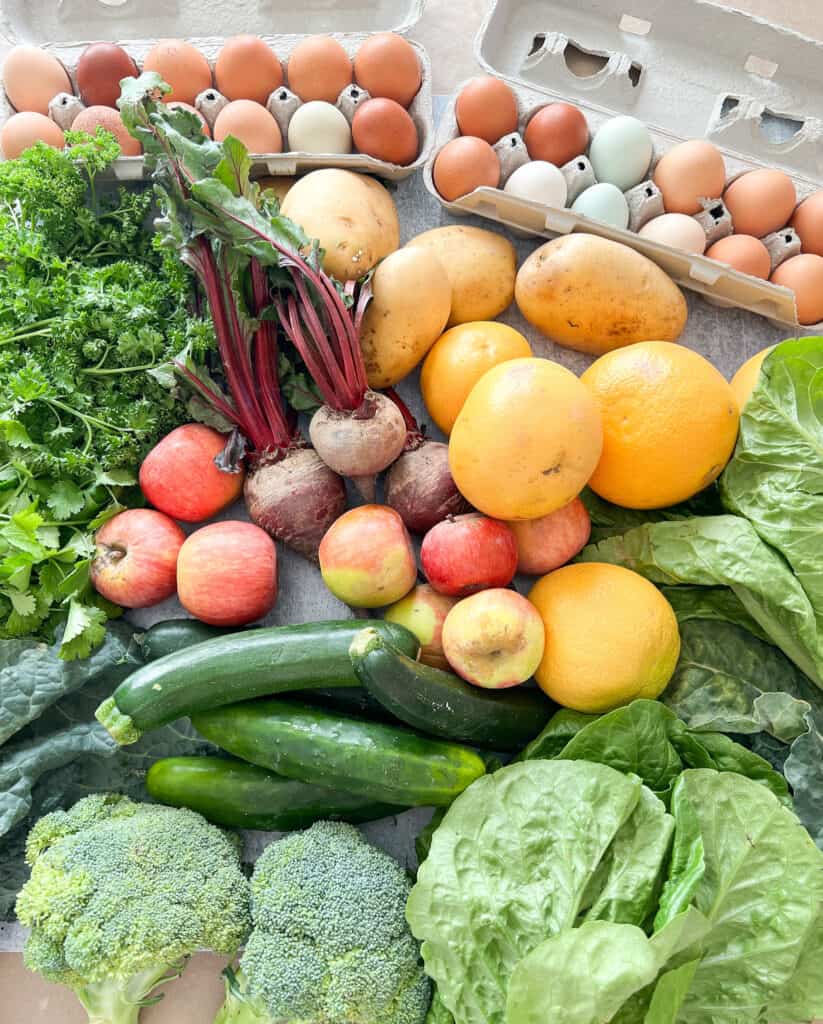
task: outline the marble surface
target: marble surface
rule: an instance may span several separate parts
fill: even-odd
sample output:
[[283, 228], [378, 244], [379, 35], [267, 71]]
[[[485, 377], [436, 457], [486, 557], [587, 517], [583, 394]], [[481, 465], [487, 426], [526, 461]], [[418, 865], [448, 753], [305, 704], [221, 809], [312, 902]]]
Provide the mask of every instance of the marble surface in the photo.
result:
[[[427, 48], [432, 59], [435, 93], [446, 94], [477, 70], [473, 54], [473, 39], [486, 7], [484, 0], [428, 0], [424, 15], [412, 35]], [[786, 336], [784, 331], [760, 318], [742, 311], [714, 308], [694, 294], [688, 294], [690, 318], [681, 342], [709, 357], [727, 377], [749, 356]], [[0, 954], [0, 1020], [5, 1024], [84, 1024], [85, 1016], [71, 994], [25, 971], [19, 954]], [[219, 958], [204, 954], [194, 958], [182, 979], [171, 986], [165, 1000], [142, 1014], [144, 1024], [209, 1024], [222, 997]], [[454, 221], [425, 189], [419, 174], [398, 186], [395, 197], [400, 215], [404, 241], [423, 230]], [[733, 6], [823, 39], [823, 5], [813, 0], [736, 0]], [[317, 615], [317, 597], [307, 596], [302, 577], [310, 567], [289, 558], [284, 559], [282, 586], [284, 596], [291, 595], [281, 617], [295, 621], [311, 607]], [[589, 363], [587, 357], [560, 348], [533, 332], [514, 306], [500, 318], [528, 335], [536, 353], [553, 358], [579, 373]], [[370, 828], [374, 839], [394, 852], [407, 853], [413, 829], [402, 817]], [[416, 383], [412, 378], [401, 388], [414, 410], [425, 418]], [[514, 239], [520, 262], [540, 243], [537, 239]], [[489, 226], [488, 222], [463, 220], [459, 222]]]

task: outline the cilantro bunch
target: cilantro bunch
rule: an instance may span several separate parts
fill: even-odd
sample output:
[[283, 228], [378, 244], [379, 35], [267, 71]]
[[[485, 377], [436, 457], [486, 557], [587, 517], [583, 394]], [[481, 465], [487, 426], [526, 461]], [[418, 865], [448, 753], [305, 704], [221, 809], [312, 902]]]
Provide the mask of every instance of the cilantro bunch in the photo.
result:
[[85, 657], [103, 637], [106, 619], [119, 612], [93, 592], [88, 579], [95, 529], [122, 508], [140, 501], [135, 477], [141, 458], [162, 435], [185, 419], [186, 394], [178, 390], [171, 362], [183, 351], [201, 359], [212, 344], [211, 324], [189, 314], [190, 278], [182, 264], [158, 246], [150, 227], [150, 191], [103, 190], [96, 177], [120, 153], [114, 138], [101, 130], [96, 137], [70, 135], [71, 147], [61, 152], [39, 143], [17, 159], [0, 164], [0, 548], [0, 638], [33, 635], [52, 641], [56, 627], [63, 625], [62, 658]]

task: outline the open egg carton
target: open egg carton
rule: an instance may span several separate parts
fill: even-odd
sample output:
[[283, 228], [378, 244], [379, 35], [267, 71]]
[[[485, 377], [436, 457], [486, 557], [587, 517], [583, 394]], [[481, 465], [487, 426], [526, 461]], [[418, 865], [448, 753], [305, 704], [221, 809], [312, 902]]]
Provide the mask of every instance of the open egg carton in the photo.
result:
[[[748, 171], [771, 167], [786, 173], [794, 183], [798, 204], [823, 187], [823, 44], [762, 20], [703, 0], [684, 0], [664, 5], [658, 0], [596, 0], [572, 6], [560, 0], [495, 0], [475, 40], [475, 54], [484, 72], [506, 82], [515, 94], [518, 110], [517, 134], [502, 139], [495, 148], [502, 161], [500, 187], [482, 187], [449, 202], [434, 187], [434, 162], [441, 149], [460, 134], [455, 113], [456, 93], [441, 118], [431, 154], [423, 171], [427, 187], [452, 213], [476, 214], [522, 232], [549, 237], [582, 231], [625, 243], [658, 263], [678, 284], [696, 291], [718, 305], [742, 307], [780, 323], [799, 327], [794, 291], [740, 271], [709, 257], [684, 251], [636, 233], [649, 218], [664, 213], [659, 192], [651, 179], [657, 162], [678, 144], [691, 139], [707, 139], [720, 150], [726, 166], [726, 186]], [[626, 230], [565, 209], [504, 192], [505, 178], [527, 157], [522, 139], [528, 122], [537, 111], [555, 101], [571, 103], [585, 115], [591, 138], [604, 123], [626, 114], [648, 126], [654, 153], [645, 179], [627, 193], [631, 218]], [[801, 243], [793, 229], [785, 225], [765, 238], [773, 269], [801, 251]], [[722, 202], [712, 200], [697, 217], [707, 236], [707, 247], [731, 231], [730, 216]], [[572, 202], [580, 190], [596, 182], [587, 154], [580, 154], [562, 168]]]
[[[363, 42], [378, 31], [392, 31], [403, 36], [419, 20], [425, 0], [314, 0], [292, 5], [276, 0], [188, 0], [6, 0], [0, 7], [0, 57], [4, 62], [10, 48], [19, 44], [35, 45], [57, 58], [69, 75], [74, 96], [62, 95], [52, 102], [50, 116], [65, 130], [81, 108], [76, 65], [90, 42], [115, 41], [134, 59], [140, 71], [146, 54], [160, 39], [183, 39], [203, 53], [212, 70], [225, 40], [237, 34], [259, 35], [276, 56], [283, 70], [283, 85], [273, 91], [266, 105], [280, 127], [285, 150], [288, 144], [288, 123], [301, 102], [288, 88], [286, 69], [290, 54], [301, 41], [312, 35], [328, 35], [337, 40], [352, 59]], [[418, 156], [406, 165], [395, 164], [355, 151], [348, 153], [323, 153], [296, 151], [251, 154], [253, 175], [292, 175], [327, 166], [372, 174], [391, 180], [402, 180], [424, 165], [434, 140], [430, 60], [422, 47], [410, 40], [421, 66], [421, 87], [407, 108], [418, 135]], [[211, 129], [225, 101], [214, 86], [201, 92], [194, 103]], [[119, 180], [140, 180], [144, 175], [143, 156], [121, 156], [111, 168]], [[336, 105], [350, 125], [356, 108], [369, 97], [356, 83], [342, 93]], [[0, 128], [15, 112], [3, 87], [0, 91]]]

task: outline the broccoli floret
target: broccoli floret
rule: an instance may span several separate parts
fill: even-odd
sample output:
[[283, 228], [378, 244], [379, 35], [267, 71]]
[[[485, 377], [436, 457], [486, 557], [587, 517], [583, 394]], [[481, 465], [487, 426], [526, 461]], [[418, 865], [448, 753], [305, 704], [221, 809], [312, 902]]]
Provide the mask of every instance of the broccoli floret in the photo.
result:
[[295, 833], [268, 846], [257, 862], [251, 882], [253, 931], [246, 944], [237, 976], [228, 971], [227, 999], [214, 1024], [424, 1024], [431, 997], [430, 984], [423, 969], [418, 946], [405, 922], [405, 907], [411, 884], [405, 872], [390, 856], [368, 844], [354, 827], [343, 823], [320, 822], [303, 832]]
[[18, 896], [16, 910], [19, 920], [32, 929], [24, 951], [25, 965], [51, 981], [71, 987], [95, 1024], [136, 1024], [141, 1006], [156, 1000], [150, 994], [157, 985], [179, 975], [188, 957], [200, 947], [231, 956], [238, 950], [250, 927], [248, 882], [241, 871], [237, 848], [225, 834], [192, 811], [134, 802], [123, 796], [106, 794], [86, 797], [69, 809], [44, 816], [32, 828], [27, 841], [27, 861], [32, 867], [31, 877]]

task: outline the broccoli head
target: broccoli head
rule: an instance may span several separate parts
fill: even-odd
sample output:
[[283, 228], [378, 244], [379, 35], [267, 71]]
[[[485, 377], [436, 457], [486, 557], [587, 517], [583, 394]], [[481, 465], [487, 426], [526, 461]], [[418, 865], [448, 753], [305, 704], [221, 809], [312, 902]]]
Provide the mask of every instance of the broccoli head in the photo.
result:
[[236, 974], [228, 972], [227, 999], [214, 1024], [424, 1024], [431, 997], [430, 984], [423, 969], [418, 945], [406, 925], [405, 907], [411, 884], [405, 872], [391, 857], [367, 843], [356, 829], [344, 823], [318, 822], [306, 831], [295, 833], [270, 845], [257, 861], [251, 883], [253, 928]]
[[242, 872], [236, 847], [224, 833], [193, 811], [133, 802], [124, 796], [109, 794], [85, 797], [68, 810], [43, 816], [29, 833], [26, 856], [33, 872], [17, 898], [16, 911], [20, 921], [32, 929], [24, 951], [25, 965], [50, 980], [72, 988], [95, 1024], [135, 1024], [141, 1007], [156, 1000], [149, 995], [158, 984], [179, 975], [188, 956], [201, 947], [231, 956], [242, 943], [250, 927], [248, 882]]

